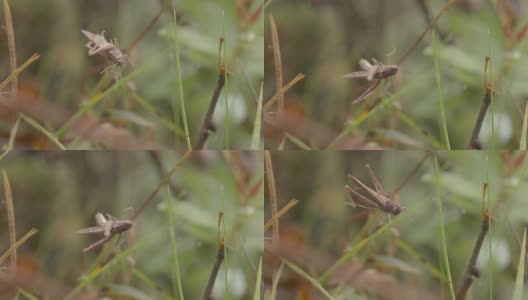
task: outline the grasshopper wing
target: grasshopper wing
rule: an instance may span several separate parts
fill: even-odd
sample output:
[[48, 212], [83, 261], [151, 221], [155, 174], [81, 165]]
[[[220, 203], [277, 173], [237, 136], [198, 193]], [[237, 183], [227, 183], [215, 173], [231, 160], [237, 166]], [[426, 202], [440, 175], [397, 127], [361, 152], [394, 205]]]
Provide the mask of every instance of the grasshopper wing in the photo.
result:
[[82, 234], [100, 234], [104, 232], [104, 231], [103, 227], [98, 226], [96, 227], [91, 227], [83, 229], [80, 230], [75, 233]]
[[343, 78], [353, 78], [351, 79], [360, 78], [367, 78], [368, 74], [368, 72], [366, 71], [358, 71], [354, 72], [348, 73], [344, 75], [343, 74]]

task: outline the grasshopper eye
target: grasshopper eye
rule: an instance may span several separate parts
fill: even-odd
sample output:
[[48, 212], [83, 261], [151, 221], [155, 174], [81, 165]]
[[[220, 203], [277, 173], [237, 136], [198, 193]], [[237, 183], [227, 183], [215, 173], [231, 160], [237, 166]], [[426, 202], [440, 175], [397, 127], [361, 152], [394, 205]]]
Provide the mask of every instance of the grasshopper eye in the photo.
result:
[[394, 214], [392, 215], [396, 215], [395, 216], [400, 214], [402, 210], [401, 207], [397, 206], [396, 205], [393, 209], [392, 213]]

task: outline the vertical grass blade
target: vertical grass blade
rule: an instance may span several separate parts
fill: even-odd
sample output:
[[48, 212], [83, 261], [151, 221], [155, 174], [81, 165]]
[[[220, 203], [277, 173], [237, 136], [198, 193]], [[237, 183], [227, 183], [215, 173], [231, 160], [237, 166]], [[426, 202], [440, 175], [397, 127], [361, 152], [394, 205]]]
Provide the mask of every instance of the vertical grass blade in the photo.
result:
[[448, 257], [446, 241], [445, 235], [445, 231], [443, 211], [441, 198], [440, 187], [439, 175], [437, 159], [435, 155], [435, 180], [437, 199], [439, 213], [440, 219], [440, 228], [442, 248], [443, 260], [449, 287], [451, 298], [452, 300], [456, 300], [453, 282], [451, 275]]
[[253, 150], [259, 150], [260, 146], [261, 135], [262, 113], [263, 89], [263, 85], [261, 82], [261, 84], [258, 101], [257, 105], [257, 109], [252, 136], [252, 140], [250, 149]]
[[[276, 86], [278, 91], [282, 89], [283, 85], [282, 61], [281, 56], [279, 37], [277, 27], [274, 19], [272, 14], [270, 12], [269, 16], [270, 26], [272, 41], [273, 54], [275, 65]], [[278, 101], [278, 108], [277, 110], [278, 114], [278, 118], [280, 118], [284, 112], [284, 96], [285, 95], [281, 94]]]
[[446, 121], [444, 106], [444, 102], [441, 83], [439, 65], [438, 61], [439, 59], [439, 55], [438, 42], [436, 38], [435, 31], [432, 31], [433, 43], [433, 56], [435, 68], [436, 81], [437, 85], [437, 89], [439, 100], [440, 111], [441, 117], [441, 123], [442, 135], [447, 148], [447, 150], [451, 150]]
[[257, 278], [256, 282], [255, 291], [253, 299], [256, 300], [260, 300], [261, 298], [261, 284], [262, 266], [262, 257], [260, 257], [259, 265], [257, 274]]
[[[174, 10], [173, 15], [173, 25], [172, 36], [175, 48], [176, 61], [178, 76], [178, 87], [180, 99], [181, 112], [184, 128], [186, 143], [189, 150], [193, 149], [192, 148], [186, 114], [185, 104], [183, 92], [183, 87], [181, 73], [180, 55], [179, 48], [179, 43], [177, 37], [177, 28], [176, 17], [176, 13]], [[175, 111], [176, 104], [173, 102], [173, 110]], [[175, 114], [174, 118], [177, 119]], [[176, 119], [174, 122], [176, 123]]]
[[[496, 140], [495, 131], [495, 119], [494, 112], [495, 114], [494, 105], [494, 92], [491, 92], [491, 136], [489, 148], [491, 149], [495, 149]], [[491, 45], [490, 41], [492, 40], [491, 37], [491, 30], [488, 30], [488, 56], [491, 57]], [[493, 82], [492, 75], [492, 63], [490, 63], [489, 68], [489, 82]]]
[[[2, 171], [3, 175], [5, 198], [7, 216], [10, 246], [13, 247], [16, 242], [16, 228], [14, 208], [11, 187], [9, 179], [6, 172], [4, 168]], [[17, 251], [15, 247], [11, 257], [11, 271], [16, 273], [17, 257]]]
[[520, 254], [518, 267], [514, 291], [513, 300], [523, 300], [524, 278], [524, 268], [525, 260], [526, 238], [526, 227], [523, 234], [523, 238], [521, 248], [521, 252]]
[[[167, 187], [167, 195], [168, 209], [167, 211], [170, 223], [170, 237], [172, 249], [172, 259], [173, 265], [171, 269], [173, 274], [172, 273], [173, 281], [173, 290], [177, 288], [179, 299], [184, 300], [183, 290], [182, 288], [180, 272], [179, 267], [178, 256], [176, 242], [174, 228], [175, 228], [174, 217], [174, 211], [172, 199], [170, 195], [170, 187]], [[176, 294], [175, 290], [173, 294]]]
[[523, 120], [522, 131], [520, 141], [519, 150], [526, 150], [527, 133], [528, 121], [528, 103], [527, 101], [525, 108], [524, 116]]
[[[225, 144], [226, 142], [225, 148], [226, 150], [230, 149], [229, 144], [229, 130], [230, 124], [229, 103], [228, 99], [229, 91], [228, 77], [228, 73], [227, 71], [224, 73], [225, 87], [225, 131], [226, 129], [225, 138]], [[222, 29], [223, 33], [222, 35], [224, 39], [223, 48], [223, 60], [224, 68], [227, 70], [226, 50], [227, 48], [227, 39], [225, 27], [225, 11], [222, 11], [223, 20], [222, 25]]]
[[12, 80], [11, 87], [12, 95], [16, 97], [18, 86], [17, 88], [18, 82], [17, 75], [14, 71], [17, 69], [16, 64], [16, 51], [14, 31], [11, 12], [8, 0], [3, 1], [6, 32], [7, 36], [10, 67], [11, 73], [15, 73], [15, 74]]
[[[227, 252], [227, 247], [223, 247], [224, 255], [224, 268], [225, 282], [224, 280], [225, 286], [225, 292], [224, 299], [229, 300], [228, 269], [229, 266]], [[225, 219], [226, 217], [227, 216], [223, 215], [224, 219], [222, 221], [222, 231], [223, 241], [221, 242], [225, 243], [226, 229], [226, 223]], [[221, 201], [222, 209], [222, 215], [225, 210], [225, 197], [224, 188], [222, 185], [222, 197]], [[220, 223], [219, 226], [218, 230], [220, 231]]]

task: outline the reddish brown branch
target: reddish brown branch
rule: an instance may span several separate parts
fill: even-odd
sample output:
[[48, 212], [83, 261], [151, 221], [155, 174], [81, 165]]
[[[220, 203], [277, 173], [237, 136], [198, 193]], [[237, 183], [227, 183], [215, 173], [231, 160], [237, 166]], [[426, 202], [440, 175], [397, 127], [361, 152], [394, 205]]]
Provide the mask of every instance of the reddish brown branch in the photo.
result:
[[[464, 300], [467, 292], [469, 289], [475, 277], [480, 277], [479, 272], [476, 266], [477, 259], [485, 237], [489, 229], [490, 219], [488, 212], [484, 207], [483, 209], [481, 230], [478, 236], [471, 256], [464, 276], [463, 282], [456, 294], [456, 300]], [[484, 204], [484, 200], [487, 188], [487, 184], [484, 184], [483, 191], [483, 206]]]
[[164, 10], [165, 10], [165, 6], [162, 6], [162, 7], [159, 12], [149, 23], [145, 28], [129, 46], [129, 47], [122, 51], [129, 52], [136, 47], [139, 43], [154, 26], [156, 24]]
[[[212, 121], [213, 115], [220, 96], [222, 90], [225, 84], [225, 67], [221, 63], [220, 56], [219, 52], [219, 64], [218, 77], [217, 84], [214, 90], [210, 101], [208, 110], [206, 114], [200, 130], [199, 132], [199, 136], [193, 148], [194, 150], [198, 150], [203, 149], [204, 145], [208, 138], [211, 132], [215, 132], [215, 127]], [[223, 43], [223, 38], [220, 38], [220, 50]]]
[[166, 175], [161, 181], [160, 183], [155, 189], [147, 198], [143, 203], [141, 207], [137, 209], [133, 215], [130, 219], [131, 220], [135, 220], [139, 215], [148, 205], [154, 198], [157, 194], [161, 187], [169, 182], [171, 177], [174, 172], [180, 168], [187, 159], [192, 153], [192, 151], [188, 150], [190, 151], [185, 152], [182, 157], [175, 165]]
[[218, 240], [217, 257], [212, 269], [207, 285], [204, 291], [203, 300], [207, 300], [211, 299], [211, 293], [219, 271], [221, 265], [224, 259], [225, 255], [225, 248], [223, 239], [220, 233], [220, 228], [222, 221], [223, 216], [223, 212], [220, 211], [218, 219]]
[[[491, 102], [491, 94], [492, 92], [487, 78], [485, 78], [485, 93], [483, 101], [472, 133], [467, 149], [472, 150], [478, 150], [482, 148], [478, 141], [478, 137], [485, 117], [486, 113]], [[489, 65], [490, 59], [489, 57], [486, 57], [485, 68], [485, 74], [487, 74], [487, 66]]]

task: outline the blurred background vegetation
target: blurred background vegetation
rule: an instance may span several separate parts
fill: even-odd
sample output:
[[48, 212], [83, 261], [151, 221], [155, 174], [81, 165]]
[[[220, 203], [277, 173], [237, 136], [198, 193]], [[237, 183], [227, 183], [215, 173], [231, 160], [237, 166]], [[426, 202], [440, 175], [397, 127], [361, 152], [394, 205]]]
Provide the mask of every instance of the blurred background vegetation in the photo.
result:
[[[7, 140], [18, 111], [24, 113], [54, 134], [77, 112], [115, 83], [111, 72], [100, 74], [101, 70], [108, 66], [108, 61], [98, 55], [89, 57], [85, 44], [89, 41], [79, 30], [83, 29], [95, 33], [104, 32], [108, 41], [116, 39], [120, 48], [128, 50], [129, 65], [122, 72], [122, 77], [133, 76], [129, 81], [105, 95], [103, 99], [69, 127], [66, 135], [58, 137], [67, 148], [134, 148], [144, 149], [187, 148], [181, 111], [180, 83], [182, 87], [191, 143], [195, 142], [218, 79], [219, 51], [219, 37], [224, 37], [225, 53], [220, 54], [230, 76], [222, 93], [213, 120], [217, 131], [209, 139], [208, 149], [249, 149], [256, 113], [258, 93], [263, 77], [263, 30], [262, 3], [258, 1], [175, 0], [153, 1], [109, 1], [105, 0], [85, 1], [52, 0], [38, 1], [9, 1], [13, 20], [18, 67], [36, 52], [41, 57], [19, 75], [18, 97], [10, 101], [10, 110], [0, 106], [0, 129], [2, 142]], [[21, 122], [16, 145], [20, 148], [57, 148], [55, 144], [25, 122]], [[7, 33], [5, 29], [0, 32], [0, 69], [4, 79], [10, 74]], [[135, 48], [128, 49], [160, 11], [162, 15]], [[176, 49], [178, 45], [181, 64], [181, 78], [178, 74]]]
[[[485, 182], [489, 184], [486, 206], [492, 219], [491, 231], [486, 235], [477, 263], [478, 278], [472, 284], [472, 299], [512, 299], [520, 253], [522, 233], [528, 221], [527, 215], [528, 203], [525, 196], [528, 192], [526, 152], [438, 151], [439, 183], [435, 183], [434, 158], [430, 156], [393, 199], [405, 208], [400, 215], [392, 218], [391, 227], [368, 242], [348, 261], [331, 274], [330, 281], [323, 285], [335, 299], [451, 299], [443, 265], [438, 192], [442, 202], [448, 258], [455, 291], [459, 288], [475, 243], [481, 229], [483, 208], [482, 190]], [[278, 270], [281, 256], [296, 264], [316, 280], [347, 251], [388, 222], [386, 213], [347, 205], [350, 199], [343, 188], [345, 184], [352, 186], [346, 175], [351, 174], [372, 188], [365, 164], [370, 165], [387, 193], [391, 193], [398, 187], [426, 153], [419, 151], [386, 151], [310, 152], [274, 151], [272, 157], [279, 210], [294, 198], [300, 200], [298, 204], [281, 217], [279, 247], [274, 250], [271, 246], [271, 227], [266, 233], [266, 260], [264, 277], [269, 291], [273, 272]], [[278, 286], [277, 299], [326, 299], [309, 283], [285, 265]], [[266, 221], [270, 219], [270, 192], [266, 189]], [[489, 254], [491, 239], [492, 255]], [[494, 293], [490, 298], [491, 287]]]
[[[284, 123], [279, 131], [270, 129], [266, 133], [267, 148], [275, 149], [282, 143], [281, 129], [300, 139], [302, 143], [289, 140], [282, 147], [298, 149], [303, 144], [315, 149], [325, 148], [340, 134], [344, 135], [333, 147], [341, 149], [391, 148], [402, 149], [447, 149], [446, 143], [441, 134], [441, 116], [432, 47], [432, 33], [428, 33], [423, 41], [411, 52], [394, 78], [394, 84], [389, 84], [386, 89], [396, 97], [392, 105], [379, 104], [382, 99], [388, 104], [389, 98], [380, 85], [376, 93], [360, 104], [352, 104], [372, 83], [361, 79], [343, 79], [344, 74], [360, 70], [358, 63], [361, 58], [377, 60], [385, 64], [396, 63], [427, 27], [430, 19], [444, 7], [448, 1], [430, 0], [389, 1], [377, 0], [291, 0], [271, 2], [268, 7], [275, 20], [280, 41], [284, 86], [301, 72], [307, 76], [285, 93], [286, 117], [293, 121]], [[491, 88], [495, 91], [493, 104], [488, 111], [480, 136], [481, 146], [503, 149], [519, 149], [523, 115], [527, 93], [526, 77], [528, 41], [525, 37], [528, 21], [528, 2], [523, 0], [471, 1], [459, 0], [439, 19], [436, 36], [439, 42], [438, 49], [439, 75], [444, 100], [445, 114], [451, 149], [466, 149], [484, 96], [484, 74], [485, 56], [491, 56], [491, 62], [488, 72], [491, 77]], [[266, 17], [265, 54], [265, 99], [269, 99], [277, 92], [274, 60], [269, 19]], [[494, 144], [491, 144], [491, 117], [494, 113]]]
[[[166, 151], [158, 153], [144, 151], [130, 152], [12, 152], [0, 162], [1, 168], [5, 170], [11, 183], [15, 213], [17, 239], [34, 227], [39, 232], [19, 248], [18, 271], [27, 273], [32, 280], [18, 284], [40, 299], [58, 289], [68, 292], [84, 278], [105, 265], [113, 255], [137, 245], [125, 262], [111, 268], [89, 283], [87, 289], [73, 299], [92, 294], [97, 300], [106, 295], [114, 299], [172, 299], [178, 299], [176, 291], [169, 214], [175, 218], [174, 231], [183, 291], [186, 299], [201, 299], [217, 254], [218, 240], [218, 213], [223, 210], [225, 226], [221, 228], [228, 249], [213, 291], [214, 299], [253, 299], [256, 282], [259, 258], [263, 253], [263, 194], [261, 186], [263, 171], [260, 152], [210, 151], [195, 152], [172, 177], [170, 189], [166, 186], [160, 190], [153, 202], [136, 219], [132, 230], [122, 235], [119, 250], [115, 249], [117, 238], [108, 243], [103, 250], [99, 249], [82, 256], [81, 250], [102, 237], [76, 234], [79, 229], [95, 226], [94, 216], [97, 212], [108, 213], [119, 219], [129, 218], [161, 181], [159, 160], [163, 169], [170, 170], [181, 156], [177, 152]], [[0, 234], [0, 247], [3, 254], [9, 247], [3, 183], [0, 190], [2, 197]], [[44, 281], [51, 282], [43, 287], [36, 283]], [[56, 294], [47, 299], [62, 299]], [[228, 266], [226, 283], [224, 266]], [[173, 210], [171, 214], [168, 204], [170, 200]], [[3, 284], [3, 296], [7, 295]]]

